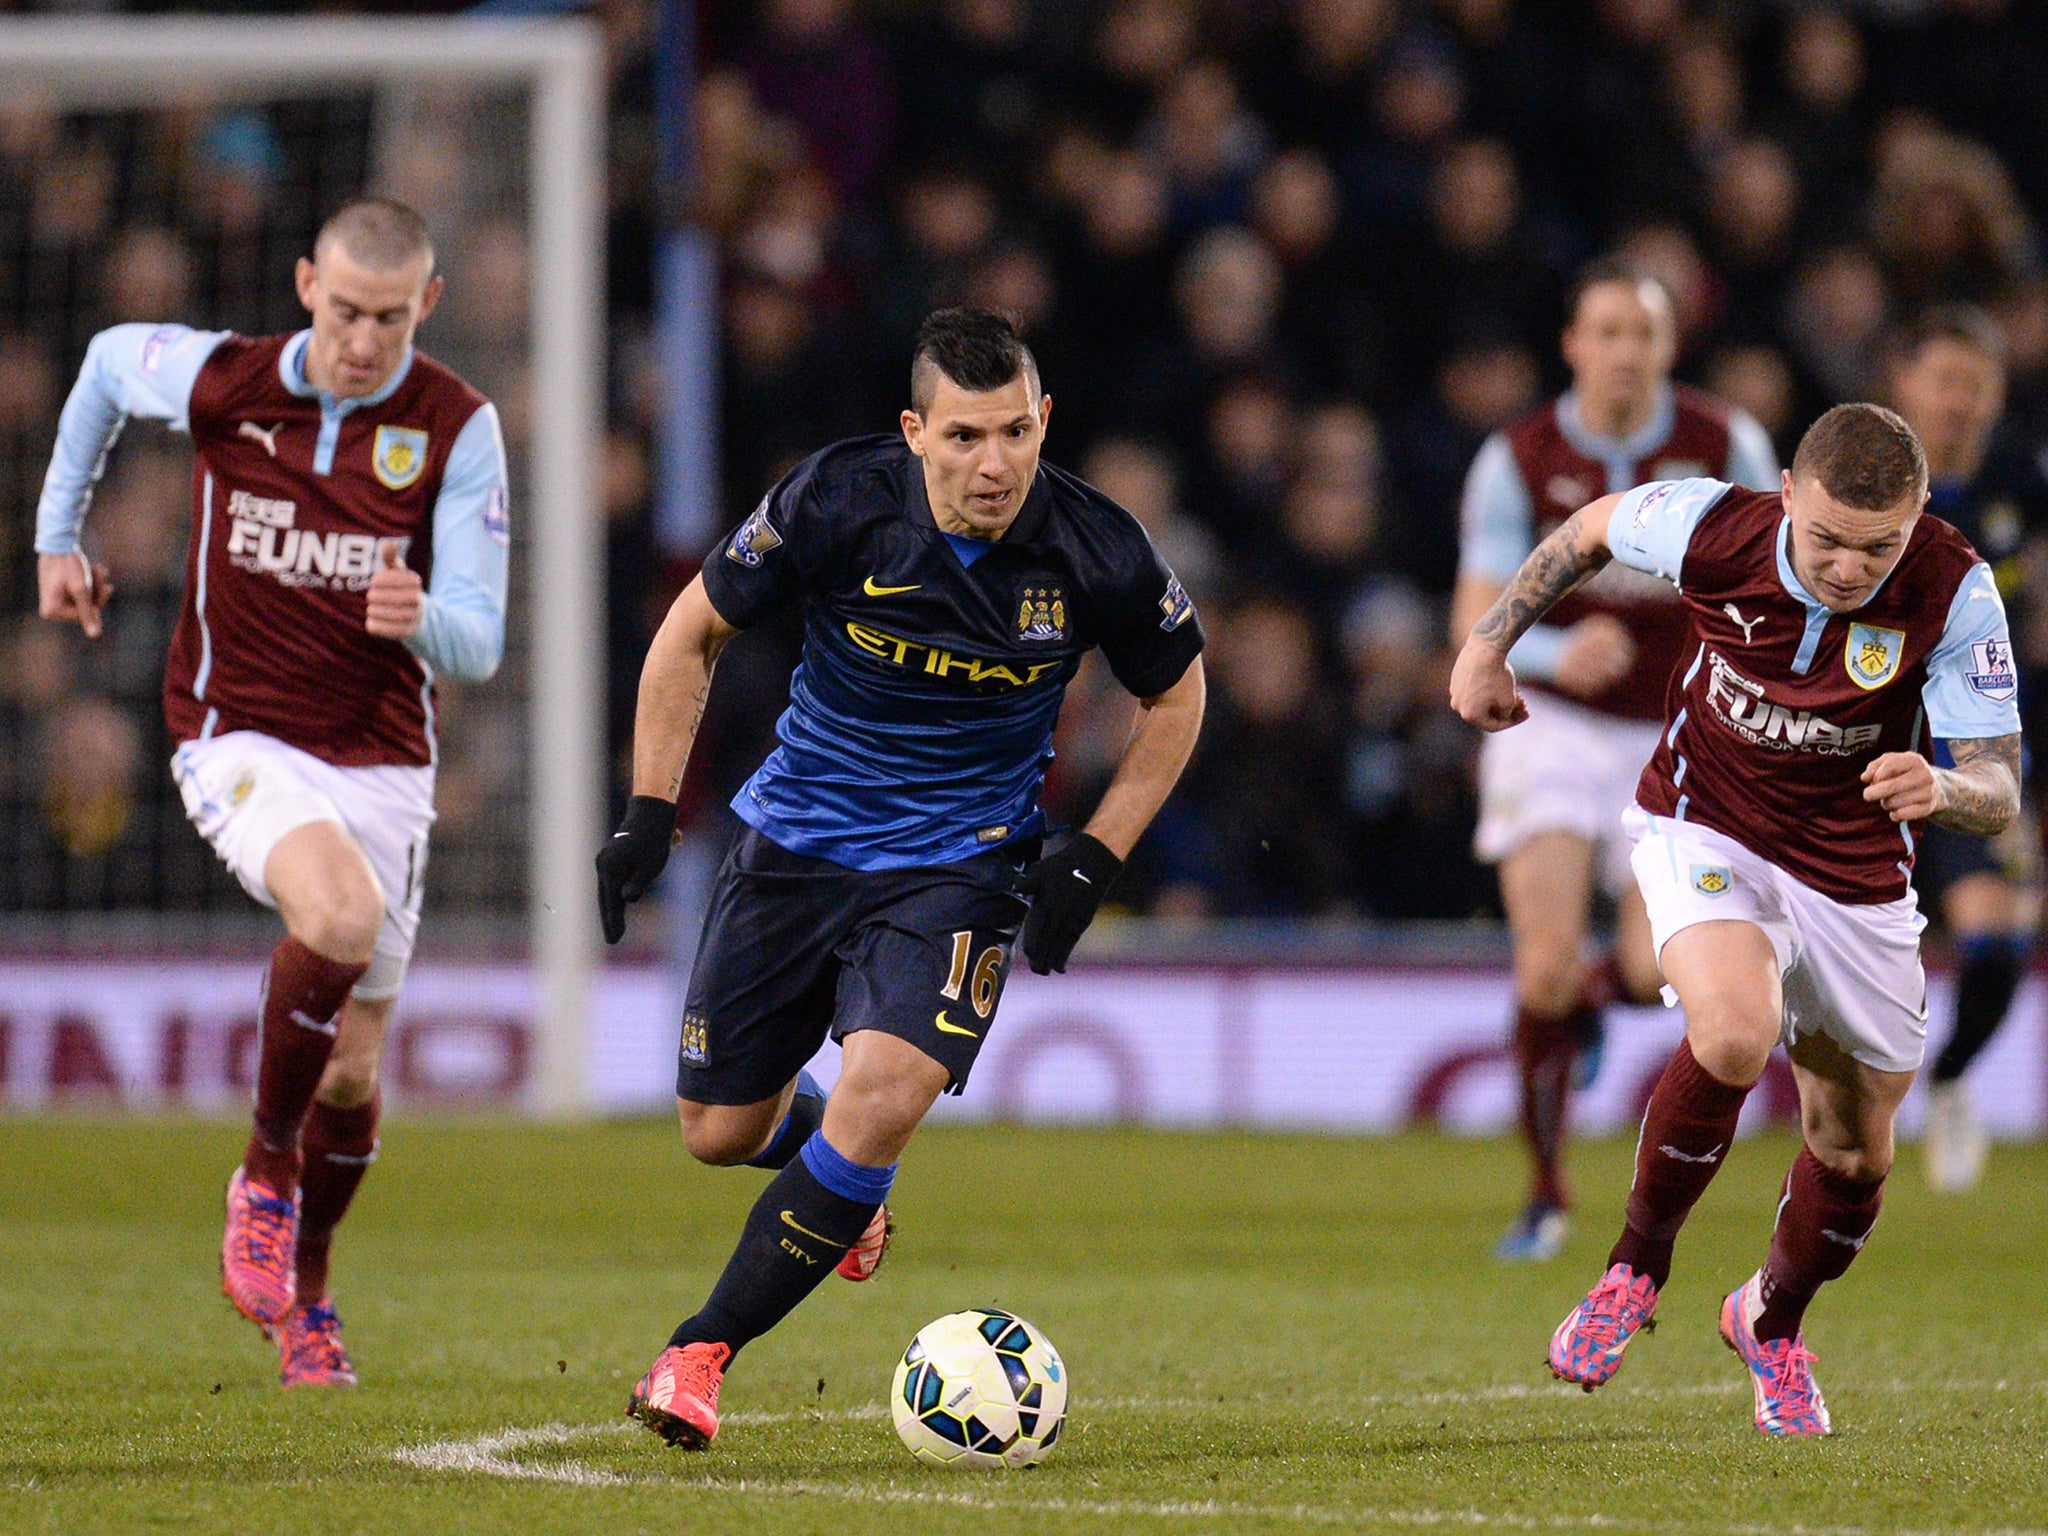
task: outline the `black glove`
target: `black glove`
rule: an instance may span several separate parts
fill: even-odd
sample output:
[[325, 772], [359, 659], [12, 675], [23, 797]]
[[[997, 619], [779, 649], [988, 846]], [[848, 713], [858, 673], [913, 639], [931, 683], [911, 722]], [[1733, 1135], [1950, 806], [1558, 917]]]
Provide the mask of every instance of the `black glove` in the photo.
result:
[[1064, 972], [1074, 946], [1090, 924], [1121, 871], [1124, 863], [1100, 841], [1084, 832], [1076, 834], [1059, 849], [1025, 868], [1015, 880], [1015, 890], [1030, 898], [1030, 910], [1022, 931], [1021, 946], [1033, 973]]
[[606, 943], [617, 944], [625, 933], [625, 905], [640, 899], [663, 870], [676, 837], [677, 803], [652, 796], [635, 795], [630, 799], [619, 828], [596, 856], [600, 915]]

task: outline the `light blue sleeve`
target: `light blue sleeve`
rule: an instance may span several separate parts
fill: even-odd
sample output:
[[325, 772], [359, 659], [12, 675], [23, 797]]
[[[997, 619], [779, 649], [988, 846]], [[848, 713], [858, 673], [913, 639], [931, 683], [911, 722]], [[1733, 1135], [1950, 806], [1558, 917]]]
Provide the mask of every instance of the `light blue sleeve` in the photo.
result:
[[1955, 593], [1941, 639], [1928, 659], [1928, 677], [1922, 694], [1930, 730], [1938, 740], [1987, 738], [2018, 734], [2022, 730], [2017, 704], [2018, 678], [2005, 613], [1990, 566], [1980, 562], [1971, 571]]
[[126, 418], [136, 416], [166, 421], [176, 430], [184, 430], [193, 386], [203, 364], [228, 333], [199, 331], [184, 326], [131, 323], [116, 326], [95, 335], [59, 420], [57, 436], [38, 507], [35, 546], [37, 554], [75, 553], [93, 491]]
[[[1510, 582], [1534, 546], [1533, 507], [1506, 436], [1496, 432], [1485, 441], [1469, 469], [1462, 496], [1459, 574], [1499, 583]], [[1565, 629], [1539, 624], [1532, 627], [1510, 652], [1509, 659], [1520, 675], [1538, 681], [1555, 677], [1559, 656], [1568, 638]]]
[[510, 528], [506, 461], [496, 408], [487, 402], [466, 423], [452, 448], [434, 510], [432, 574], [421, 623], [406, 644], [440, 676], [464, 682], [483, 682], [495, 674], [503, 655], [508, 582]]
[[1511, 580], [1533, 546], [1533, 512], [1530, 498], [1506, 437], [1496, 432], [1484, 442], [1468, 471], [1461, 500], [1459, 573], [1504, 583]]
[[1651, 482], [1624, 493], [1609, 519], [1608, 544], [1616, 561], [1679, 585], [1684, 559], [1693, 531], [1704, 516], [1732, 487], [1726, 482], [1708, 479]]
[[1730, 413], [1730, 445], [1726, 470], [1732, 482], [1750, 489], [1768, 492], [1780, 488], [1780, 468], [1771, 439], [1760, 423], [1746, 412], [1735, 410]]

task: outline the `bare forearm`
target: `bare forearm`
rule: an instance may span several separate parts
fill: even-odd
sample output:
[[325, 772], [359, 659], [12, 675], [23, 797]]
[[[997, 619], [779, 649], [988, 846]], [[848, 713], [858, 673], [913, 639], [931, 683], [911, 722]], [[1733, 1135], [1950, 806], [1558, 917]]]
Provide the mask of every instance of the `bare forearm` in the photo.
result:
[[1506, 589], [1504, 584], [1491, 578], [1471, 575], [1460, 575], [1455, 586], [1451, 610], [1450, 642], [1454, 646], [1461, 645], [1488, 611], [1502, 596]]
[[2013, 736], [1975, 740], [1958, 740], [1948, 743], [1956, 766], [1934, 771], [1942, 803], [1931, 819], [1937, 824], [1958, 832], [1988, 836], [2003, 832], [2017, 816], [2020, 808], [2020, 737]]
[[1113, 780], [1085, 830], [1120, 858], [1126, 858], [1177, 782], [1188, 761], [1198, 737], [1205, 706], [1205, 682], [1199, 657], [1174, 687], [1156, 699], [1141, 704], [1133, 731]]
[[1575, 513], [1531, 552], [1507, 587], [1472, 629], [1471, 636], [1504, 654], [1560, 600], [1612, 559], [1606, 543], [1607, 519], [1615, 498], [1606, 498]]
[[635, 718], [633, 793], [673, 800], [678, 796], [708, 700], [716, 656], [732, 632], [718, 620], [695, 583], [671, 609], [649, 649], [641, 675]]

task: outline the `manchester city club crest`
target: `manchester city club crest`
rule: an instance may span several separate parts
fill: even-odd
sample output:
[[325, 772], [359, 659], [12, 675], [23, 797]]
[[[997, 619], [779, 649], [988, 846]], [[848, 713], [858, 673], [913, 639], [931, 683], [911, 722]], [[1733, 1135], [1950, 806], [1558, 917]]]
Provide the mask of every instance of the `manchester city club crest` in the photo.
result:
[[372, 467], [377, 478], [387, 489], [404, 491], [418, 480], [426, 467], [430, 434], [423, 430], [389, 426], [378, 426], [374, 437]]
[[1016, 621], [1016, 638], [1021, 641], [1054, 642], [1066, 639], [1068, 631], [1063, 589], [1056, 585], [1026, 587], [1021, 595]]
[[1901, 666], [1906, 638], [1904, 632], [1868, 625], [1851, 623], [1846, 646], [1845, 663], [1848, 675], [1861, 689], [1874, 690], [1892, 681]]
[[701, 1067], [709, 1064], [708, 1017], [695, 1011], [687, 1011], [684, 1016], [680, 1044], [680, 1058], [688, 1064]]
[[1701, 894], [1710, 897], [1717, 897], [1726, 893], [1732, 885], [1732, 873], [1727, 867], [1700, 864], [1691, 866], [1690, 879], [1693, 888]]
[[735, 533], [727, 548], [727, 558], [750, 568], [760, 567], [764, 556], [782, 544], [782, 537], [773, 527], [768, 518], [768, 502], [766, 497]]

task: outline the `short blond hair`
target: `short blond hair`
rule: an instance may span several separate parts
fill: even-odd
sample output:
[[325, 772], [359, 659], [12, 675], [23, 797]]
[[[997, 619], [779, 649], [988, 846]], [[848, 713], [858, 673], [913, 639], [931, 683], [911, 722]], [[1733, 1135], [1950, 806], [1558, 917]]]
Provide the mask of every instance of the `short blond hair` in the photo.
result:
[[337, 242], [358, 262], [377, 271], [391, 271], [403, 267], [424, 253], [430, 273], [434, 263], [434, 245], [423, 216], [407, 205], [385, 197], [366, 197], [347, 203], [324, 222], [314, 242], [315, 258], [331, 242]]

